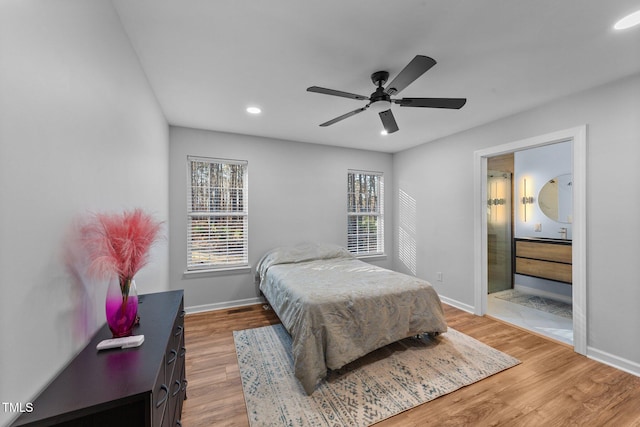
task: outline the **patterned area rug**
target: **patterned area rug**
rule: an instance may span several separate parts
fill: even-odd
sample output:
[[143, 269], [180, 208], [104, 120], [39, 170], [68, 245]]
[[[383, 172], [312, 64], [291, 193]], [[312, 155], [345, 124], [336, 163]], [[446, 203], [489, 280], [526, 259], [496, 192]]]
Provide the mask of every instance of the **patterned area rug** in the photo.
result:
[[502, 291], [492, 294], [497, 298], [517, 304], [567, 318], [572, 319], [572, 305], [567, 303], [548, 298], [521, 292], [513, 289]]
[[437, 337], [409, 338], [382, 348], [336, 371], [331, 371], [327, 379], [320, 383], [312, 395], [308, 396], [293, 374], [293, 361], [291, 353], [291, 338], [281, 324], [233, 332], [250, 426], [368, 426], [404, 411], [519, 364], [518, 360], [450, 328], [448, 332]]

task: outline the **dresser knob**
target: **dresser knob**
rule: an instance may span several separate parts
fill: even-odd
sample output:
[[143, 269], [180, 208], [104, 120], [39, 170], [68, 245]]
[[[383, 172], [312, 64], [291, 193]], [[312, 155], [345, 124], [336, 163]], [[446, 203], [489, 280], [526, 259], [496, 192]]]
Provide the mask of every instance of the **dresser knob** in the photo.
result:
[[172, 356], [167, 361], [167, 365], [173, 364], [172, 363], [176, 360], [178, 352], [174, 349], [173, 348], [170, 352]]
[[176, 333], [174, 334], [176, 337], [181, 335], [183, 331], [183, 326], [179, 326], [175, 329], [177, 329]]
[[163, 384], [162, 384], [160, 388], [160, 390], [165, 392], [163, 398], [159, 400], [156, 404], [156, 408], [158, 408], [163, 405], [166, 401], [169, 395], [169, 391], [167, 386]]
[[[177, 379], [174, 383], [175, 390], [173, 391], [172, 396], [173, 397], [175, 397], [181, 389], [181, 382], [178, 380]], [[176, 386], [178, 387], [175, 387]]]

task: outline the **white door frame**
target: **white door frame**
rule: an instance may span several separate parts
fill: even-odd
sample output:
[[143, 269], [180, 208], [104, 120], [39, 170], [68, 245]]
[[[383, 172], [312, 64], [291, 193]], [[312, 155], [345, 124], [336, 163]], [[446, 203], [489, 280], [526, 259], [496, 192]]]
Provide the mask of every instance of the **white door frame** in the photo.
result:
[[486, 198], [487, 190], [487, 158], [498, 155], [569, 140], [573, 142], [572, 147], [573, 152], [572, 161], [573, 178], [572, 271], [573, 335], [574, 351], [586, 356], [587, 346], [586, 264], [586, 146], [587, 126], [583, 125], [576, 127], [480, 150], [474, 152], [474, 294], [474, 314], [482, 316], [486, 313], [487, 305], [488, 279], [487, 226]]

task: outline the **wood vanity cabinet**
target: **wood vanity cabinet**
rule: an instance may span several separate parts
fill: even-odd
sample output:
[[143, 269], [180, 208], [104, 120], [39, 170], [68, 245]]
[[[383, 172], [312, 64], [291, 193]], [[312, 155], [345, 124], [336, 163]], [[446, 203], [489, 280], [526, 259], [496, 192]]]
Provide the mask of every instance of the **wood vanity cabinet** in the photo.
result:
[[140, 325], [134, 329], [134, 335], [145, 335], [143, 345], [136, 348], [96, 351], [96, 345], [102, 340], [111, 338], [111, 333], [106, 325], [98, 331], [89, 343], [33, 402], [33, 411], [22, 415], [14, 422], [13, 426], [113, 426], [158, 427], [179, 426], [183, 401], [186, 397], [186, 386], [185, 355], [183, 290], [141, 295], [139, 305]]
[[572, 248], [571, 241], [533, 239], [519, 238], [515, 240], [515, 273], [572, 284]]

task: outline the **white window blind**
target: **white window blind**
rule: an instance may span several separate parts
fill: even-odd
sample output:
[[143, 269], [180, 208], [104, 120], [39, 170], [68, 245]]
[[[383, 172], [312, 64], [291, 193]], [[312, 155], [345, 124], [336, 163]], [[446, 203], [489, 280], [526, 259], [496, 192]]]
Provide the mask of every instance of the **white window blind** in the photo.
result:
[[355, 171], [348, 171], [348, 189], [347, 234], [348, 250], [355, 255], [378, 255], [384, 253], [384, 210], [383, 201], [384, 195], [383, 174], [379, 172]]
[[226, 268], [248, 265], [248, 196], [247, 162], [243, 161], [196, 157], [189, 156], [188, 161], [188, 187], [187, 214], [188, 218], [187, 245], [187, 271]]

